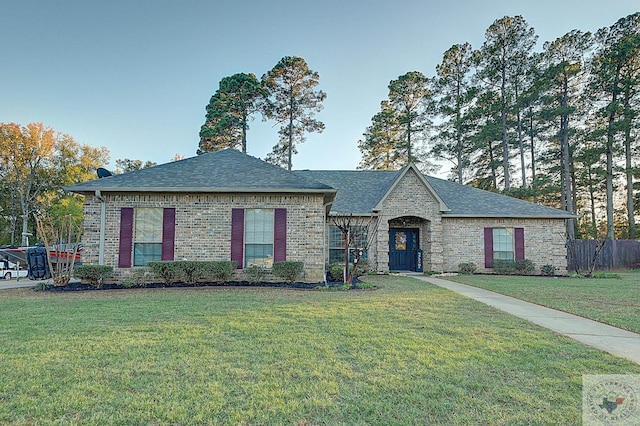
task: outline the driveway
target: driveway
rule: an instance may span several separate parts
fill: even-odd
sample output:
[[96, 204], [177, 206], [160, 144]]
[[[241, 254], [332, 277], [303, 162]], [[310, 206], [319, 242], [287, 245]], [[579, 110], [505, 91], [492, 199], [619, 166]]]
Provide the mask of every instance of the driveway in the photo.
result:
[[7, 289], [16, 288], [29, 287], [33, 287], [41, 281], [31, 280], [24, 278], [18, 279], [20, 280], [14, 279], [7, 280], [5, 279], [0, 279], [0, 290]]

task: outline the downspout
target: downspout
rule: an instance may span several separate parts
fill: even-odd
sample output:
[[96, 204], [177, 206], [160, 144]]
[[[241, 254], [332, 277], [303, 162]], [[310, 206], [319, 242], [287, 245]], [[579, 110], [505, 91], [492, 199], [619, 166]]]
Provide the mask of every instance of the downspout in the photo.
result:
[[99, 248], [99, 254], [98, 265], [104, 265], [105, 239], [106, 217], [106, 199], [102, 195], [100, 190], [95, 190], [95, 197], [101, 202], [100, 225]]
[[324, 255], [323, 270], [323, 282], [326, 286], [327, 282], [327, 271], [326, 269], [329, 258], [329, 247], [327, 238], [327, 234], [329, 213], [329, 206], [333, 204], [333, 201], [328, 203], [324, 203], [325, 218], [323, 226], [323, 251]]

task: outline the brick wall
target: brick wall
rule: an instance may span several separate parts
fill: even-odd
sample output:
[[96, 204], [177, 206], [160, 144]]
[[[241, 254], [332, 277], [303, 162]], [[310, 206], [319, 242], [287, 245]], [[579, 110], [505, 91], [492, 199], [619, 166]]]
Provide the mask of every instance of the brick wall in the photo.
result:
[[419, 243], [424, 255], [423, 270], [443, 271], [443, 230], [439, 203], [423, 182], [413, 170], [409, 169], [403, 177], [388, 195], [382, 204], [375, 247], [375, 266], [377, 271], [389, 271], [389, 231], [390, 225], [400, 225], [403, 220], [392, 222], [399, 218], [417, 218], [406, 220], [406, 227], [419, 228]]
[[467, 218], [449, 218], [445, 215], [442, 219], [444, 243], [444, 271], [449, 272], [457, 271], [459, 263], [466, 262], [472, 262], [476, 264], [478, 273], [492, 273], [491, 269], [484, 268], [484, 227], [491, 227], [524, 228], [525, 258], [535, 263], [537, 274], [543, 265], [548, 264], [555, 266], [559, 273], [566, 273], [567, 264], [566, 257], [566, 251], [563, 238], [565, 231], [565, 224], [563, 219], [515, 219]]
[[[118, 245], [120, 225], [120, 208], [125, 207], [167, 207], [176, 209], [175, 248], [175, 260], [230, 260], [231, 222], [231, 212], [233, 208], [287, 208], [287, 260], [304, 262], [304, 282], [320, 282], [324, 280], [324, 259], [325, 211], [322, 194], [249, 194], [239, 195], [217, 194], [103, 194], [106, 200], [106, 215], [104, 264], [114, 267], [115, 279], [120, 279], [131, 272], [132, 268], [118, 269]], [[101, 203], [95, 196], [86, 195], [84, 207], [83, 263], [97, 265], [99, 256]], [[241, 273], [235, 278], [242, 279]]]
[[525, 244], [525, 258], [535, 262], [537, 273], [544, 264], [554, 265], [560, 273], [566, 273], [566, 251], [563, 238], [566, 223], [561, 219], [538, 219], [448, 218], [440, 212], [440, 206], [435, 197], [413, 170], [409, 170], [398, 183], [384, 201], [379, 212], [376, 238], [369, 250], [369, 259], [375, 271], [389, 271], [389, 229], [393, 227], [419, 228], [419, 243], [423, 253], [423, 267], [424, 271], [449, 272], [457, 271], [459, 263], [472, 262], [476, 264], [479, 272], [492, 273], [491, 269], [484, 269], [484, 227], [497, 227], [524, 228]]

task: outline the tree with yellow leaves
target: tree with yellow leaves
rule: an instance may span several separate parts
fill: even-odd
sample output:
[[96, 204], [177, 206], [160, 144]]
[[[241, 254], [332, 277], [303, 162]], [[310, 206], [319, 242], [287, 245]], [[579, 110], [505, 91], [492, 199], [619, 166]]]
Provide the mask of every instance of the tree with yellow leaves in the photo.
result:
[[[11, 243], [15, 243], [17, 223], [21, 219], [21, 245], [27, 245], [29, 233], [29, 219], [34, 212], [43, 212], [51, 209], [52, 205], [68, 197], [61, 190], [61, 186], [87, 180], [94, 176], [95, 169], [108, 161], [109, 155], [106, 148], [95, 148], [78, 144], [71, 136], [61, 134], [41, 123], [30, 123], [25, 126], [14, 123], [0, 123], [0, 182], [3, 188], [9, 195], [9, 214], [12, 218], [12, 230]], [[74, 204], [81, 203], [78, 199]]]

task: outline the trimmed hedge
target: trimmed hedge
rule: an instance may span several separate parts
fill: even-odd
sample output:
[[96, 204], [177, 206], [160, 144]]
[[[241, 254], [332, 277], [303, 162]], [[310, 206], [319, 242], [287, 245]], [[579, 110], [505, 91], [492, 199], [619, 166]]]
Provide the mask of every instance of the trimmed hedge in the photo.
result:
[[529, 275], [533, 273], [535, 269], [535, 265], [532, 261], [525, 259], [512, 260], [494, 259], [492, 262], [492, 267], [495, 273], [503, 275]]
[[280, 262], [274, 262], [272, 269], [273, 274], [283, 279], [288, 282], [295, 282], [301, 277], [303, 269], [303, 262], [293, 261], [284, 261]]
[[236, 261], [154, 261], [147, 263], [147, 267], [151, 270], [154, 275], [168, 285], [179, 282], [183, 282], [192, 284], [202, 280], [223, 282], [230, 279], [237, 265]]
[[112, 275], [113, 271], [113, 267], [104, 265], [79, 265], [74, 267], [73, 275], [82, 281], [86, 280], [91, 285], [96, 288], [100, 288], [108, 278]]
[[237, 261], [214, 261], [212, 262], [205, 262], [208, 275], [215, 281], [222, 282], [229, 281], [237, 267]]
[[244, 272], [246, 278], [249, 283], [254, 284], [262, 282], [267, 273], [267, 269], [261, 266], [253, 265], [246, 268]]
[[463, 275], [473, 275], [475, 272], [477, 268], [476, 264], [472, 262], [462, 262], [464, 263], [459, 263], [458, 268], [458, 272]]

